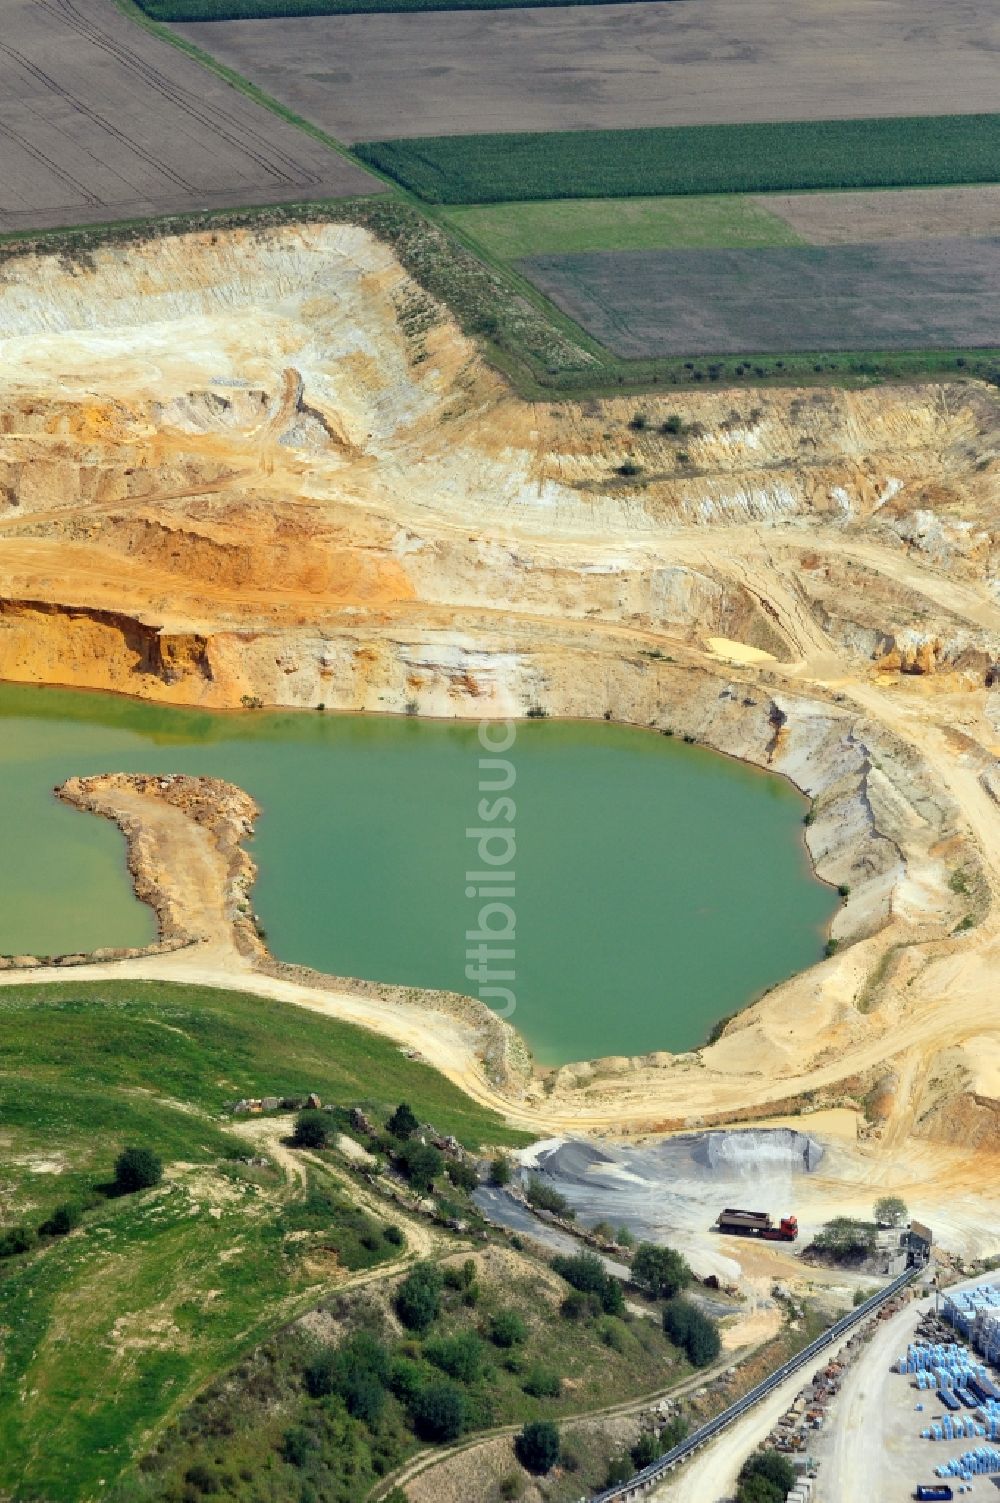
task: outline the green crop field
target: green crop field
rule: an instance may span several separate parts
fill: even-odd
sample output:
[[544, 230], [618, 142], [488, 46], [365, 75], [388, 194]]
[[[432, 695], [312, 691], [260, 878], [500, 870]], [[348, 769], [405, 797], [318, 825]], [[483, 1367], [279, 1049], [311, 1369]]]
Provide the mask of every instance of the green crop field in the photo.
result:
[[[0, 1258], [0, 1496], [70, 1500], [92, 1496], [134, 1457], [135, 1446], [211, 1376], [316, 1293], [324, 1259], [331, 1270], [360, 1270], [401, 1256], [378, 1220], [357, 1207], [352, 1183], [333, 1167], [308, 1166], [305, 1185], [289, 1179], [279, 1165], [249, 1166], [258, 1122], [241, 1128], [219, 1112], [241, 1095], [320, 1093], [330, 1104], [366, 1106], [377, 1118], [404, 1098], [422, 1119], [471, 1143], [524, 1141], [428, 1067], [407, 1058], [392, 1042], [302, 1009], [236, 993], [165, 984], [72, 982], [53, 986], [18, 986], [0, 989], [0, 1142], [2, 1146], [3, 1231], [20, 1224], [34, 1231], [63, 1203], [78, 1207], [81, 1223], [69, 1236], [43, 1236], [27, 1251]], [[163, 1184], [135, 1195], [108, 1195], [116, 1155], [127, 1145], [150, 1146], [166, 1165]], [[288, 1132], [288, 1117], [276, 1119], [275, 1133]]]
[[771, 246], [805, 243], [787, 223], [749, 200], [738, 196], [608, 199], [579, 199], [455, 207], [442, 211], [440, 217], [501, 261], [536, 255], [598, 251]]
[[191, 22], [341, 15], [345, 14], [453, 10], [495, 10], [529, 6], [533, 8], [625, 3], [627, 0], [137, 0], [142, 9], [153, 19], [168, 22]]
[[755, 192], [803, 189], [919, 185], [1000, 181], [1000, 114], [991, 114], [588, 131], [426, 137], [360, 143], [354, 153], [429, 202], [467, 204], [546, 199]]

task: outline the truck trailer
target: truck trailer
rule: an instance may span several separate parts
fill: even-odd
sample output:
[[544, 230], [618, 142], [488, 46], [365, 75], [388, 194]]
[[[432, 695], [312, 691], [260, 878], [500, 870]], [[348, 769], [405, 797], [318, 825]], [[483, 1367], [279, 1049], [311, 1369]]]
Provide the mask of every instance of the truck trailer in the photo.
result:
[[719, 1234], [755, 1237], [766, 1240], [795, 1241], [799, 1233], [796, 1216], [782, 1217], [777, 1225], [768, 1213], [727, 1207], [717, 1218], [716, 1226]]

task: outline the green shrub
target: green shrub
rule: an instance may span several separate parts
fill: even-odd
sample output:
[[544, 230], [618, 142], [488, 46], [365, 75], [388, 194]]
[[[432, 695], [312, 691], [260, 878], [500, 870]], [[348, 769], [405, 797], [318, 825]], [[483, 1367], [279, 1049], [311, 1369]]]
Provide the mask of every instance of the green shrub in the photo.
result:
[[405, 1243], [405, 1237], [401, 1228], [395, 1224], [387, 1224], [383, 1230], [383, 1236], [385, 1240], [393, 1246], [402, 1247]]
[[538, 1209], [544, 1209], [556, 1214], [566, 1216], [570, 1211], [569, 1203], [560, 1192], [536, 1175], [530, 1175], [525, 1190], [525, 1194], [529, 1204]]
[[406, 1407], [410, 1408], [424, 1384], [426, 1377], [425, 1371], [417, 1362], [403, 1354], [398, 1354], [392, 1358], [389, 1379], [389, 1386], [392, 1392]]
[[567, 1320], [578, 1322], [592, 1318], [602, 1313], [603, 1307], [600, 1296], [594, 1293], [572, 1289], [562, 1302], [560, 1306], [560, 1313]]
[[186, 1469], [185, 1480], [194, 1491], [204, 1494], [213, 1494], [219, 1492], [220, 1486], [218, 1476], [203, 1463], [197, 1461]]
[[409, 1139], [419, 1126], [416, 1116], [410, 1107], [406, 1102], [401, 1102], [387, 1121], [387, 1129], [393, 1136], [403, 1140]]
[[25, 1225], [15, 1225], [0, 1234], [0, 1259], [18, 1255], [28, 1251], [34, 1245], [34, 1235], [31, 1229]]
[[78, 1206], [71, 1204], [64, 1204], [56, 1207], [47, 1220], [41, 1224], [38, 1230], [40, 1235], [55, 1237], [65, 1236], [79, 1224], [81, 1213]]
[[477, 1187], [479, 1180], [475, 1166], [470, 1162], [463, 1160], [450, 1160], [447, 1165], [446, 1172], [453, 1185], [469, 1192]]
[[482, 1371], [484, 1355], [482, 1343], [474, 1333], [467, 1332], [449, 1336], [445, 1336], [427, 1341], [424, 1347], [424, 1353], [428, 1361], [454, 1379], [466, 1384], [474, 1382]]
[[296, 1118], [292, 1139], [294, 1146], [312, 1149], [322, 1149], [326, 1147], [332, 1134], [333, 1124], [330, 1115], [314, 1109], [308, 1109], [299, 1113]]
[[461, 1392], [450, 1382], [429, 1383], [417, 1393], [412, 1403], [410, 1411], [417, 1434], [425, 1441], [445, 1442], [457, 1439], [464, 1429], [466, 1420], [466, 1408]]
[[558, 1398], [561, 1392], [561, 1380], [558, 1374], [539, 1366], [534, 1366], [522, 1382], [523, 1391], [534, 1398]]
[[490, 1181], [494, 1186], [501, 1187], [506, 1186], [510, 1181], [512, 1171], [510, 1161], [505, 1155], [495, 1157], [491, 1162], [490, 1169]]
[[441, 1274], [433, 1264], [418, 1263], [398, 1288], [394, 1302], [397, 1315], [407, 1329], [421, 1332], [427, 1329], [440, 1313]]
[[775, 1450], [763, 1450], [750, 1457], [744, 1464], [739, 1474], [737, 1489], [737, 1503], [781, 1503], [797, 1481], [795, 1469], [788, 1459]]
[[675, 1297], [666, 1304], [663, 1311], [663, 1329], [668, 1338], [685, 1352], [690, 1362], [697, 1367], [705, 1366], [717, 1358], [721, 1350], [721, 1341], [716, 1323], [707, 1316], [689, 1300]]
[[582, 1253], [577, 1255], [553, 1257], [552, 1268], [575, 1289], [583, 1293], [596, 1295], [607, 1314], [621, 1314], [624, 1309], [624, 1297], [620, 1281], [607, 1273], [600, 1258], [592, 1253]]
[[414, 1188], [424, 1194], [430, 1190], [436, 1177], [441, 1173], [444, 1162], [442, 1154], [431, 1145], [422, 1143], [418, 1140], [410, 1139], [403, 1144], [399, 1154], [400, 1167]]
[[162, 1161], [154, 1151], [146, 1147], [128, 1147], [119, 1155], [115, 1165], [115, 1189], [120, 1194], [130, 1194], [156, 1185], [162, 1180], [163, 1172]]
[[498, 1312], [491, 1317], [489, 1332], [490, 1338], [496, 1346], [502, 1349], [509, 1349], [524, 1342], [527, 1338], [527, 1327], [521, 1316], [515, 1310], [507, 1309]]
[[556, 1426], [550, 1422], [542, 1420], [527, 1423], [515, 1438], [514, 1447], [517, 1458], [526, 1469], [537, 1475], [545, 1474], [555, 1465], [559, 1458], [560, 1449], [559, 1434]]
[[[281, 1448], [283, 1459], [291, 1465], [300, 1468], [306, 1465], [311, 1455], [318, 1450], [314, 1438], [303, 1427], [294, 1427], [286, 1431], [283, 1437]], [[215, 1491], [217, 1487], [209, 1490]], [[190, 1480], [190, 1472], [187, 1479]]]

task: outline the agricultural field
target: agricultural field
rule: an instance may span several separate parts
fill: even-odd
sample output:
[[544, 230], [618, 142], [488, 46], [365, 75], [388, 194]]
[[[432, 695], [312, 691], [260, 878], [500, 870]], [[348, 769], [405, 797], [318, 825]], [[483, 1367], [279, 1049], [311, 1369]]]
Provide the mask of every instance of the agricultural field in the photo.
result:
[[624, 358], [795, 351], [882, 350], [996, 346], [1000, 341], [1000, 306], [995, 295], [1000, 275], [1000, 240], [971, 238], [820, 247], [780, 247], [749, 250], [621, 252], [527, 258], [518, 267], [567, 314], [614, 353]]
[[802, 243], [802, 238], [785, 219], [749, 198], [734, 195], [714, 197], [645, 198], [542, 201], [448, 208], [439, 215], [444, 224], [461, 232], [497, 259], [509, 261], [531, 255], [588, 251], [776, 245]]
[[[357, 15], [184, 23], [177, 32], [340, 141], [482, 132], [549, 131], [910, 115], [1000, 111], [1000, 21], [991, 0], [966, 0], [943, 7], [937, 0], [850, 0], [801, 6], [767, 0], [642, 0], [634, 4], [453, 11], [413, 15]], [[629, 168], [624, 154], [612, 167]], [[589, 193], [616, 191], [604, 184]]]
[[0, 232], [93, 223], [226, 206], [274, 203], [379, 192], [382, 187], [358, 166], [233, 89], [176, 48], [126, 20], [110, 0], [4, 0], [0, 46]]
[[429, 203], [464, 204], [570, 198], [757, 193], [785, 189], [832, 189], [990, 182], [1000, 178], [1000, 116], [903, 117], [610, 131], [501, 134], [362, 142], [354, 149], [361, 160], [382, 170]]
[[[340, 1108], [363, 1103], [379, 1122], [404, 1097], [422, 1119], [473, 1143], [521, 1140], [427, 1066], [406, 1058], [392, 1043], [320, 1015], [238, 994], [168, 984], [79, 982], [53, 987], [13, 987], [0, 992], [0, 1105], [4, 1223], [39, 1228], [62, 1204], [75, 1207], [81, 1222], [69, 1236], [44, 1236], [27, 1252], [4, 1257], [0, 1358], [5, 1384], [0, 1400], [0, 1493], [22, 1484], [26, 1496], [60, 1499], [88, 1496], [129, 1459], [137, 1442], [210, 1376], [321, 1288], [401, 1258], [401, 1246], [386, 1237], [378, 1208], [358, 1208], [353, 1182], [332, 1168], [287, 1166], [291, 1155], [279, 1145], [291, 1118], [240, 1122], [219, 1113], [223, 1103], [246, 1094], [317, 1092]], [[164, 1183], [137, 1196], [108, 1193], [115, 1157], [127, 1145], [151, 1146], [165, 1164]], [[247, 1166], [244, 1157], [263, 1153], [265, 1166]]]
[[792, 232], [812, 244], [844, 244], [899, 239], [906, 240], [940, 237], [984, 237], [1000, 235], [1000, 185], [983, 185], [971, 187], [854, 191], [831, 194], [807, 193], [763, 196], [755, 201], [761, 209], [782, 219]]

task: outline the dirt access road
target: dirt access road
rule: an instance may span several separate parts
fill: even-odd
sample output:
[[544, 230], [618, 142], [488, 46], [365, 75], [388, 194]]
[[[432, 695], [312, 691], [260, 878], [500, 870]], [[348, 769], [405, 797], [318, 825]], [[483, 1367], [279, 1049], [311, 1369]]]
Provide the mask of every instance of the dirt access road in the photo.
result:
[[358, 167], [241, 94], [180, 51], [128, 19], [110, 0], [3, 0], [0, 41], [0, 232], [110, 221], [168, 213], [380, 192], [382, 186]]
[[944, 9], [933, 0], [809, 0], [791, 7], [782, 0], [645, 0], [635, 4], [219, 22], [179, 25], [176, 30], [342, 141], [475, 132], [573, 129], [992, 111], [1000, 108], [1000, 76], [995, 64], [1000, 24], [990, 0], [954, 0]]

